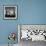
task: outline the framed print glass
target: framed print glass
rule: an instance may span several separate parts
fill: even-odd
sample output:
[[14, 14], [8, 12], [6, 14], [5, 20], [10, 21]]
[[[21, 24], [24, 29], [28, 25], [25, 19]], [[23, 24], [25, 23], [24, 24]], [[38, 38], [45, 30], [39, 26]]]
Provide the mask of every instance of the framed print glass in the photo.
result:
[[17, 19], [17, 6], [13, 6], [9, 5], [11, 6], [7, 5], [9, 6], [4, 6], [4, 19]]
[[[32, 25], [34, 24], [30, 25], [32, 24], [20, 24], [18, 28], [18, 29], [20, 32], [20, 38], [19, 38], [21, 42], [21, 40], [25, 40], [28, 41], [26, 40], [37, 41], [46, 41], [46, 25], [38, 25], [40, 24], [36, 25], [38, 24]], [[19, 28], [20, 28], [20, 29], [19, 30]]]

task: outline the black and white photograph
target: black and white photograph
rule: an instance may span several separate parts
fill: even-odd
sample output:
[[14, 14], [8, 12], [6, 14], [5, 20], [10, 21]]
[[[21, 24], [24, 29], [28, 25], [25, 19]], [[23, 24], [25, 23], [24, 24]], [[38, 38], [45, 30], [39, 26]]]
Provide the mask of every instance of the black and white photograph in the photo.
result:
[[[46, 25], [36, 25], [32, 24], [34, 25], [28, 24], [19, 24], [18, 27], [18, 33], [21, 35], [18, 35], [19, 40], [20, 44], [20, 46], [41, 46], [45, 43], [46, 44]], [[45, 45], [45, 46], [46, 46], [46, 45]]]
[[22, 39], [26, 40], [37, 41], [46, 41], [46, 25], [21, 25], [20, 28], [20, 37], [21, 41]]
[[4, 19], [17, 19], [17, 6], [4, 6]]

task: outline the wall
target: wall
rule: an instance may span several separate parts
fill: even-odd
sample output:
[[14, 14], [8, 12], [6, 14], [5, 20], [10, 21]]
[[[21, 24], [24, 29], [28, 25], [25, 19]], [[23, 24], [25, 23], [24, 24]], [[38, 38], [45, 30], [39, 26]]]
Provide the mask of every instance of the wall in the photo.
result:
[[[0, 44], [7, 44], [9, 42], [8, 37], [9, 33], [12, 32], [16, 32], [16, 36], [18, 34], [17, 25], [19, 21], [19, 18], [15, 20], [4, 20], [3, 17], [3, 5], [19, 5], [20, 1], [21, 0], [17, 1], [19, 0], [0, 0]], [[18, 43], [18, 39], [17, 41], [18, 37], [15, 42]], [[18, 14], [20, 15], [19, 12]], [[18, 6], [18, 8], [19, 8], [19, 7]], [[19, 10], [18, 9], [18, 11], [19, 11]]]
[[[18, 32], [17, 28], [17, 24], [46, 24], [46, 0], [0, 0], [0, 44], [7, 44], [8, 42], [7, 35], [8, 37], [9, 32]], [[3, 5], [17, 5], [18, 7], [18, 19], [14, 20], [4, 20], [3, 17]], [[17, 41], [16, 40], [16, 42], [17, 42]]]
[[27, 24], [46, 24], [46, 20], [45, 22], [46, 18], [46, 0], [23, 0], [23, 1], [21, 5], [22, 9], [21, 7], [22, 11], [21, 9], [21, 17], [20, 15], [21, 19], [20, 17], [20, 23], [24, 24], [22, 23]]

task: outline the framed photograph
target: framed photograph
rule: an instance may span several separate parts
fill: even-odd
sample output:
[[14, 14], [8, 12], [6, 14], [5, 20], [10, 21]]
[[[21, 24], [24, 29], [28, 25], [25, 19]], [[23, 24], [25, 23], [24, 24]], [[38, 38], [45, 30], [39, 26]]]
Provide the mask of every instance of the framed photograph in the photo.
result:
[[36, 25], [32, 24], [21, 24], [19, 25], [18, 26], [18, 30], [19, 36], [18, 34], [19, 41], [23, 41], [25, 40], [28, 41], [26, 40], [37, 41], [46, 41], [46, 25], [41, 25], [37, 24], [39, 25], [35, 24]]
[[17, 6], [13, 6], [9, 5], [8, 6], [4, 6], [4, 19], [17, 19]]

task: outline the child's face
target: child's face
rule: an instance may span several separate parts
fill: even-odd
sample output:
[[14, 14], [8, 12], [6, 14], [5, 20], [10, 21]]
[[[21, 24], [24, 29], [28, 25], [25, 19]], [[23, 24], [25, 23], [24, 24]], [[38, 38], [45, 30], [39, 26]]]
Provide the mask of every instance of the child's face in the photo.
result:
[[14, 10], [12, 9], [7, 9], [7, 15], [14, 15]]

